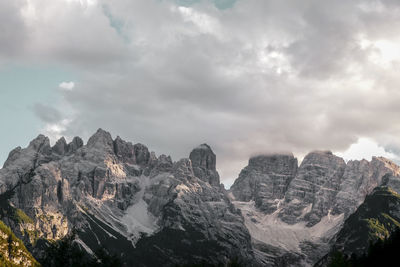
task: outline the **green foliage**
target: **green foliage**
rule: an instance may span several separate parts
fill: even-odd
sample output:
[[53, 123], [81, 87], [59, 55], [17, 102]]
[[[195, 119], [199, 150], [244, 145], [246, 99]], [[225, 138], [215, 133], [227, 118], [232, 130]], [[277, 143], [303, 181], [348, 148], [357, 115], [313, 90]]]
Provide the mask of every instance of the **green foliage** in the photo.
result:
[[395, 191], [391, 188], [390, 187], [386, 187], [386, 189], [392, 196], [397, 198], [400, 199], [400, 194]]
[[0, 220], [0, 231], [1, 231], [8, 235], [11, 235], [12, 233], [11, 229]]
[[31, 223], [33, 224], [34, 222], [23, 210], [15, 208], [13, 208], [13, 214], [12, 212], [11, 217], [15, 222], [20, 223]]
[[[19, 265], [14, 264], [12, 260], [14, 258], [22, 258], [24, 262], [31, 262], [33, 267], [40, 266], [40, 265], [33, 257], [26, 248], [21, 240], [17, 238], [8, 226], [6, 226], [0, 219], [0, 231], [2, 234], [0, 240], [0, 266], [7, 266], [13, 267]], [[3, 250], [7, 250], [9, 256], [5, 257]]]
[[370, 237], [374, 238], [374, 236], [380, 239], [384, 239], [390, 235], [389, 231], [385, 227], [378, 219], [374, 218], [370, 218], [368, 219], [364, 219], [367, 221], [370, 235], [375, 235]]
[[392, 267], [399, 266], [398, 261], [398, 254], [400, 250], [400, 228], [389, 237], [383, 240], [379, 239], [374, 243], [371, 243], [368, 250], [368, 253], [359, 257], [353, 254], [350, 258], [340, 252], [335, 252], [332, 254], [332, 258], [328, 266], [331, 267], [374, 267], [379, 266]]
[[388, 214], [386, 213], [381, 213], [381, 216], [385, 218], [389, 223], [390, 224], [391, 224], [395, 227], [396, 227], [400, 228], [400, 223]]

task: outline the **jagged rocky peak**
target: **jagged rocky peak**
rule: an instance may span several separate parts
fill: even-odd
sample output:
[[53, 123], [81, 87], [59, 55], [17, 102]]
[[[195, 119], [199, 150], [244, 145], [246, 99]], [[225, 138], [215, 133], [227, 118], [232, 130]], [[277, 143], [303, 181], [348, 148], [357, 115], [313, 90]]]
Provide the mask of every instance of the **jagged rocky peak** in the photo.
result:
[[189, 157], [192, 163], [193, 170], [196, 177], [200, 178], [200, 179], [209, 183], [214, 186], [219, 186], [220, 182], [219, 174], [216, 170], [216, 156], [209, 145], [205, 144], [202, 144], [192, 150]]
[[127, 142], [122, 139], [118, 136], [117, 137], [114, 141], [114, 151], [117, 157], [122, 161], [126, 163], [135, 164], [136, 160], [134, 146], [131, 142]]
[[383, 157], [373, 157], [370, 162], [364, 159], [360, 161], [354, 160], [348, 162], [343, 176], [339, 191], [336, 198], [336, 203], [334, 211], [336, 213], [345, 213], [345, 217], [351, 214], [364, 200], [366, 196], [372, 192], [375, 187], [384, 184], [390, 185], [393, 187], [400, 189], [399, 181], [400, 169], [395, 163]]
[[150, 159], [150, 153], [147, 147], [144, 145], [140, 143], [138, 143], [134, 145], [134, 149], [135, 153], [136, 163], [140, 165], [145, 165], [149, 163]]
[[52, 151], [57, 154], [59, 155], [63, 155], [67, 153], [68, 151], [68, 146], [65, 138], [63, 137], [61, 137], [55, 144], [52, 148]]
[[206, 144], [202, 144], [195, 148], [194, 148], [190, 154], [190, 158], [194, 166], [197, 166], [203, 169], [214, 170], [215, 172], [216, 168], [216, 156], [213, 152], [210, 146]]
[[80, 137], [76, 136], [77, 137], [74, 137], [72, 141], [68, 144], [68, 151], [69, 153], [73, 153], [83, 146], [84, 145], [83, 141]]
[[166, 172], [171, 170], [171, 169], [173, 165], [172, 158], [169, 156], [163, 154], [159, 156], [157, 160], [157, 165], [156, 167], [161, 170]]
[[63, 137], [61, 137], [55, 144], [51, 149], [52, 149], [52, 152], [58, 155], [62, 156], [71, 154], [75, 152], [80, 148], [83, 146], [83, 140], [79, 137], [74, 137], [72, 141], [71, 142], [67, 144], [66, 139]]
[[112, 149], [113, 151], [114, 146], [114, 142], [110, 133], [100, 128], [99, 128], [95, 134], [90, 137], [87, 143], [87, 147], [89, 148], [108, 149], [106, 150]]
[[372, 164], [376, 164], [379, 165], [383, 164], [385, 168], [387, 168], [393, 171], [394, 174], [399, 175], [400, 175], [400, 167], [395, 163], [389, 159], [388, 159], [384, 157], [377, 157], [373, 156], [371, 162]]
[[[34, 139], [29, 143], [28, 147], [24, 148], [18, 147], [11, 151], [7, 159], [4, 164], [3, 168], [11, 168], [15, 170], [19, 170], [22, 172], [26, 170], [29, 170], [42, 163], [52, 161], [52, 151], [49, 138], [41, 134]], [[14, 175], [7, 174], [6, 180], [10, 179], [13, 180], [12, 177]]]
[[302, 220], [308, 221], [308, 226], [312, 226], [320, 221], [322, 217], [327, 215], [333, 207], [335, 202], [335, 198], [340, 186], [342, 177], [346, 167], [345, 161], [341, 158], [333, 154], [329, 151], [313, 151], [306, 155], [301, 164], [298, 170], [295, 178], [290, 184], [285, 196], [285, 202], [288, 204], [280, 214], [281, 219], [286, 222], [292, 224]]
[[80, 148], [83, 146], [83, 140], [79, 137], [74, 137], [72, 141], [68, 144], [65, 138], [66, 137], [61, 137], [61, 138], [57, 140], [53, 147], [51, 147], [51, 152], [59, 156], [69, 155], [74, 153], [75, 152]]
[[10, 152], [3, 166], [3, 168], [5, 168], [7, 167], [14, 161], [19, 157], [22, 149], [19, 145], [18, 147], [17, 147]]
[[31, 141], [28, 147], [28, 149], [32, 149], [38, 152], [44, 153], [46, 154], [51, 153], [50, 141], [49, 138], [41, 134]]
[[249, 161], [248, 166], [243, 169], [234, 183], [231, 188], [231, 190], [236, 200], [245, 201], [255, 200], [256, 206], [267, 213], [270, 213], [276, 210], [279, 204], [279, 200], [283, 198], [290, 183], [296, 175], [298, 164], [297, 159], [291, 154], [268, 154], [266, 155], [258, 155], [250, 158]]
[[187, 180], [185, 179], [192, 180], [194, 177], [194, 172], [191, 160], [186, 158], [183, 158], [173, 164], [173, 168], [172, 172], [174, 173], [175, 177], [181, 180]]

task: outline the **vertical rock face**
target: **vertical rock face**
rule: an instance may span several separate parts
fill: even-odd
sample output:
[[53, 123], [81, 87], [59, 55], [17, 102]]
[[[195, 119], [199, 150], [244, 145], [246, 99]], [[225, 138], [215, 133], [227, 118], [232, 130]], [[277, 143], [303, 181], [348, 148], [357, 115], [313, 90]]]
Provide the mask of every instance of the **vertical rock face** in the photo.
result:
[[52, 152], [53, 152], [59, 155], [63, 155], [67, 153], [68, 151], [68, 146], [66, 141], [64, 137], [61, 137], [52, 148]]
[[285, 222], [292, 224], [304, 219], [308, 222], [310, 226], [319, 222], [322, 217], [327, 215], [332, 208], [335, 201], [335, 197], [339, 189], [346, 164], [343, 159], [334, 155], [330, 152], [320, 151], [315, 151], [308, 154], [304, 159], [298, 170], [297, 174], [289, 186], [284, 200], [287, 204], [280, 215], [281, 219]]
[[[161, 229], [155, 234], [147, 239], [138, 240], [137, 249], [132, 252], [135, 258], [145, 266], [163, 266], [169, 262], [173, 263], [168, 265], [180, 265], [189, 263], [188, 259], [196, 258], [211, 265], [216, 266], [233, 258], [237, 258], [253, 266], [253, 255], [249, 233], [244, 225], [243, 218], [239, 212], [220, 189], [196, 177], [191, 160], [187, 159], [182, 159], [174, 164], [170, 174], [172, 179], [162, 179], [159, 183], [155, 183], [145, 191], [145, 199], [154, 214], [162, 214]], [[152, 178], [153, 182], [158, 178]]]
[[19, 146], [18, 146], [9, 153], [8, 157], [3, 166], [3, 168], [5, 168], [11, 165], [15, 160], [19, 158], [22, 148]]
[[80, 148], [83, 146], [83, 140], [79, 137], [74, 137], [72, 141], [68, 144], [68, 153], [72, 154], [73, 153], [74, 153]]
[[[34, 247], [38, 240], [59, 240], [74, 228], [81, 229], [78, 233], [79, 243], [90, 252], [103, 245], [108, 252], [119, 255], [127, 266], [171, 266], [205, 262], [215, 265], [227, 263], [230, 259], [238, 257], [250, 266], [263, 265], [277, 265], [310, 266], [330, 249], [328, 241], [339, 231], [344, 220], [348, 218], [377, 186], [384, 185], [400, 190], [400, 168], [389, 160], [382, 158], [373, 158], [371, 162], [365, 160], [347, 162], [327, 151], [316, 151], [309, 153], [298, 168], [297, 159], [291, 154], [262, 155], [250, 158], [248, 165], [244, 168], [228, 193], [220, 187], [219, 175], [216, 169], [216, 156], [206, 143], [192, 150], [189, 157], [175, 162], [167, 155], [157, 156], [144, 145], [127, 142], [118, 137], [114, 141], [109, 133], [99, 128], [85, 146], [78, 136], [68, 145], [63, 137], [52, 148], [47, 137], [40, 135], [31, 142], [27, 148], [17, 148], [12, 151], [0, 172], [0, 217], [28, 247], [36, 251], [41, 249]], [[392, 217], [398, 222], [398, 209], [390, 205], [381, 208], [389, 208], [387, 215], [377, 214], [379, 220], [389, 225]], [[381, 191], [380, 197], [388, 195], [398, 201], [398, 195]], [[343, 234], [342, 242], [348, 242], [347, 236]], [[368, 213], [373, 208], [365, 208]], [[349, 236], [353, 237], [351, 228]]]
[[136, 163], [140, 165], [145, 165], [149, 162], [150, 158], [150, 152], [149, 152], [147, 147], [142, 144], [139, 143], [134, 145], [134, 149], [135, 153]]
[[219, 186], [220, 182], [219, 175], [216, 169], [216, 156], [209, 146], [207, 144], [203, 144], [192, 150], [189, 157], [192, 162], [193, 170], [196, 176], [214, 186]]
[[250, 158], [248, 166], [243, 169], [239, 175], [239, 177], [230, 188], [236, 200], [243, 201], [247, 201], [254, 200], [257, 207], [268, 213], [274, 212], [277, 208], [279, 201], [284, 198], [285, 193], [290, 183], [295, 176], [297, 171], [297, 159], [292, 155], [262, 155]]
[[[82, 247], [90, 252], [103, 246], [108, 252], [119, 255], [126, 266], [173, 266], [205, 262], [216, 265], [223, 264], [236, 257], [250, 263], [254, 260], [249, 233], [244, 224], [244, 220], [240, 212], [235, 208], [219, 185], [219, 177], [215, 167], [215, 155], [209, 146], [194, 149], [191, 158], [173, 162], [170, 156], [163, 155], [157, 156], [144, 145], [127, 142], [118, 137], [114, 141], [109, 133], [100, 128], [89, 140], [85, 146], [78, 136], [68, 145], [63, 137], [51, 148], [47, 137], [41, 135], [34, 139], [26, 149], [18, 148], [12, 151], [0, 172], [0, 216], [37, 256], [41, 256], [40, 249], [35, 244], [62, 238], [74, 228], [79, 229], [77, 236]], [[17, 218], [14, 214], [23, 214]]]
[[372, 192], [374, 188], [382, 184], [383, 177], [387, 175], [392, 176], [391, 182], [396, 183], [398, 179], [398, 175], [400, 174], [400, 170], [398, 166], [389, 160], [382, 157], [373, 157], [370, 163], [366, 160], [356, 161], [348, 161], [345, 172], [342, 179], [343, 180], [336, 198], [336, 204], [334, 210], [335, 213], [345, 213], [346, 217], [355, 211], [355, 210], [364, 200], [367, 195]]
[[126, 142], [122, 140], [118, 135], [114, 142], [114, 151], [119, 160], [124, 161], [122, 162], [134, 164], [136, 163], [135, 151], [134, 146], [131, 142]]
[[[344, 160], [327, 151], [314, 151], [305, 156], [299, 168], [293, 156], [260, 156], [251, 158], [247, 167], [242, 170], [238, 178], [230, 189], [235, 200], [234, 204], [241, 210], [245, 218], [245, 223], [248, 228], [253, 239], [253, 246], [261, 262], [277, 267], [282, 261], [297, 266], [311, 266], [330, 250], [330, 241], [340, 229], [343, 223], [363, 202], [366, 196], [372, 192], [376, 187], [382, 185], [389, 186], [396, 190], [400, 190], [400, 170], [398, 166], [389, 160], [379, 157], [375, 157], [369, 162], [365, 160], [344, 162]], [[350, 238], [346, 242], [357, 239]]]

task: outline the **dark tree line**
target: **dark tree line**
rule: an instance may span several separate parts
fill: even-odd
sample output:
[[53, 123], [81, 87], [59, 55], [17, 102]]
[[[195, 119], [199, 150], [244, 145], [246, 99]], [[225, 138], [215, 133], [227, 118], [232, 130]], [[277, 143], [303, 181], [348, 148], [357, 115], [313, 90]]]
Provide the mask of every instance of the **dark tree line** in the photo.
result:
[[76, 235], [74, 231], [73, 233], [60, 240], [57, 241], [50, 245], [46, 250], [44, 259], [40, 261], [43, 267], [97, 267], [101, 266], [108, 267], [118, 267], [123, 265], [120, 260], [117, 256], [108, 254], [108, 252], [104, 249], [100, 249], [94, 252], [95, 255], [91, 255], [83, 251], [81, 247], [75, 242]]
[[373, 267], [380, 266], [391, 267], [400, 266], [399, 260], [400, 256], [400, 228], [390, 235], [390, 237], [384, 240], [379, 240], [374, 243], [370, 243], [368, 250], [368, 252], [363, 255], [359, 256], [352, 254], [350, 257], [338, 251], [334, 252], [331, 260], [328, 266], [331, 267]]

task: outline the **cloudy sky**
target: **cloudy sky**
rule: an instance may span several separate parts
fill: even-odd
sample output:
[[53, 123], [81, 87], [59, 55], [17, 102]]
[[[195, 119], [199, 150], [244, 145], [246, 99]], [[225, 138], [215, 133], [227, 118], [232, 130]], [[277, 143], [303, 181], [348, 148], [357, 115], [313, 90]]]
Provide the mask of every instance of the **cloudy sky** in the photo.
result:
[[211, 145], [217, 155], [217, 165], [224, 183], [230, 185], [251, 154], [291, 151], [300, 158], [310, 150], [321, 149], [331, 150], [348, 158], [370, 158], [372, 154], [384, 155], [397, 161], [400, 153], [400, 74], [400, 2], [393, 0], [384, 1], [256, 0], [64, 0], [0, 0], [0, 117], [1, 121], [0, 162], [4, 161], [11, 149], [19, 145], [23, 146], [40, 133], [48, 135], [53, 142], [60, 136], [72, 137], [78, 135], [86, 139], [100, 127], [127, 140], [144, 143], [158, 154], [170, 154], [174, 160], [187, 156], [193, 147], [205, 142]]

